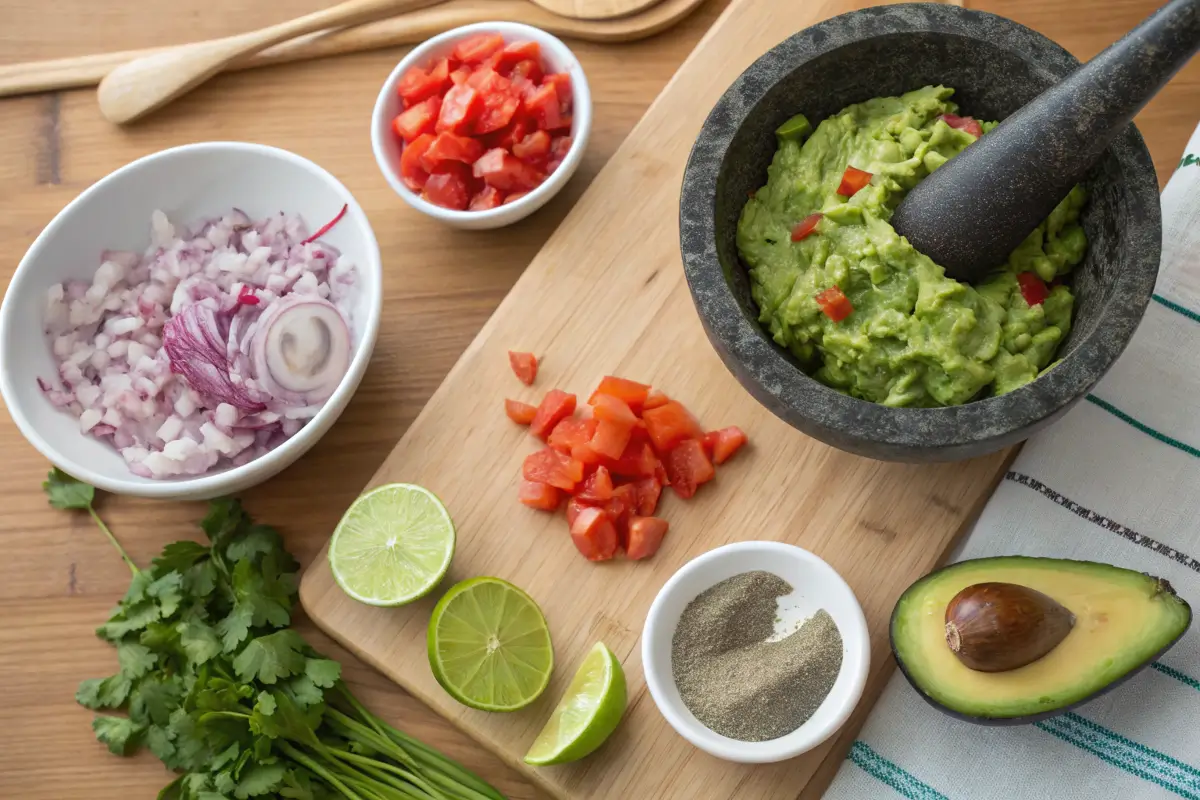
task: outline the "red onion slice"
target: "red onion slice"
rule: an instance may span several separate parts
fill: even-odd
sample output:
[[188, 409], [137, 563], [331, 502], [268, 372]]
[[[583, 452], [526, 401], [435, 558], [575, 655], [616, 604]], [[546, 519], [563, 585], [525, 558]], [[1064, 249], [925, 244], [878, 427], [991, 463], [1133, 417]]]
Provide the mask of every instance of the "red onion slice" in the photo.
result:
[[265, 392], [289, 405], [308, 406], [321, 403], [332, 394], [348, 370], [351, 352], [350, 331], [344, 318], [336, 307], [318, 295], [296, 294], [287, 297], [272, 306], [259, 320], [254, 335], [252, 354], [256, 379]]

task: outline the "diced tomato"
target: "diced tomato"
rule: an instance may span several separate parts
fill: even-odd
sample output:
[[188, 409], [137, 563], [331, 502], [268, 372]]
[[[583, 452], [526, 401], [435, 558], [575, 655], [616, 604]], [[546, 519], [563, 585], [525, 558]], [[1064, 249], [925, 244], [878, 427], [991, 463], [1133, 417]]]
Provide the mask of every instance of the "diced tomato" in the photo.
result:
[[483, 147], [480, 142], [472, 138], [445, 132], [438, 134], [422, 156], [422, 166], [430, 173], [437, 171], [438, 165], [446, 161], [456, 161], [471, 165], [483, 153]]
[[522, 479], [519, 489], [518, 495], [520, 502], [532, 508], [553, 512], [558, 508], [561, 497], [558, 489], [547, 484]]
[[581, 501], [591, 504], [603, 504], [613, 497], [614, 486], [609, 470], [603, 466], [599, 466], [595, 472], [585, 478], [583, 482], [577, 489], [576, 495]]
[[500, 51], [493, 56], [493, 61], [497, 66], [497, 68], [508, 69], [513, 67], [520, 62], [528, 61], [539, 63], [541, 58], [540, 47], [536, 41], [516, 41], [508, 44]]
[[638, 421], [637, 417], [627, 404], [619, 398], [609, 394], [593, 394], [589, 401], [593, 408], [593, 414], [597, 419], [620, 423], [632, 428]]
[[852, 304], [839, 287], [834, 286], [816, 295], [816, 301], [825, 315], [834, 322], [840, 322], [853, 312]]
[[540, 129], [551, 131], [561, 129], [569, 126], [564, 125], [565, 116], [562, 112], [555, 86], [549, 83], [544, 83], [525, 96], [525, 106], [537, 124]]
[[473, 193], [471, 168], [464, 163], [452, 161], [444, 161], [438, 164], [437, 171], [428, 177], [423, 190], [423, 197], [430, 202], [443, 207], [455, 210], [466, 210]]
[[474, 167], [474, 176], [503, 191], [527, 191], [537, 187], [544, 177], [540, 171], [521, 161], [505, 150], [496, 148], [489, 151], [476, 161]]
[[508, 351], [508, 355], [511, 368], [520, 381], [527, 385], [532, 385], [536, 378], [538, 367], [538, 360], [533, 353]]
[[670, 402], [670, 398], [658, 389], [650, 389], [643, 404], [643, 411], [658, 408], [663, 406]]
[[973, 117], [967, 116], [961, 116], [953, 114], [945, 114], [940, 117], [950, 127], [962, 130], [978, 138], [983, 134], [981, 123]]
[[583, 501], [576, 497], [569, 497], [566, 506], [566, 518], [568, 526], [571, 526], [582, 510], [591, 506]]
[[1036, 273], [1030, 272], [1022, 272], [1017, 275], [1017, 279], [1022, 296], [1030, 307], [1041, 304], [1047, 299], [1049, 291], [1046, 285]]
[[510, 80], [497, 72], [492, 66], [486, 64], [477, 68], [467, 80], [467, 85], [478, 90], [481, 94], [486, 95], [492, 93], [507, 93], [511, 91], [512, 85]]
[[545, 396], [538, 408], [537, 414], [531, 424], [531, 433], [539, 438], [546, 440], [550, 433], [559, 422], [573, 413], [576, 406], [576, 396], [557, 389], [551, 389]]
[[474, 126], [474, 131], [478, 134], [483, 134], [499, 130], [508, 125], [521, 108], [521, 99], [512, 94], [484, 94], [484, 108]]
[[666, 454], [664, 463], [672, 488], [681, 498], [688, 499], [695, 495], [698, 486], [712, 479], [715, 475], [715, 470], [711, 462], [705, 454], [699, 439], [687, 439], [676, 446]]
[[573, 493], [576, 485], [584, 478], [584, 464], [552, 448], [546, 447], [526, 457], [523, 463], [522, 476], [525, 480], [543, 483]]
[[669, 401], [662, 406], [643, 412], [643, 418], [650, 438], [657, 453], [665, 453], [686, 439], [700, 439], [704, 434], [699, 425], [689, 412], [678, 401]]
[[482, 137], [486, 145], [491, 148], [511, 149], [515, 143], [523, 139], [529, 131], [529, 122], [522, 117], [518, 116], [507, 125]]
[[636, 489], [631, 485], [627, 484], [615, 488], [612, 498], [603, 505], [615, 527], [621, 546], [625, 545], [629, 519], [637, 507]]
[[573, 141], [571, 136], [567, 135], [555, 136], [552, 141], [550, 157], [552, 161], [557, 160], [561, 162], [565, 158], [571, 147]]
[[737, 426], [730, 426], [708, 434], [704, 438], [715, 437], [712, 447], [712, 459], [715, 464], [719, 465], [724, 463], [736, 453], [747, 441], [747, 435]]
[[507, 204], [515, 202], [525, 196], [530, 192], [524, 191], [519, 192], [515, 192], [511, 193], [506, 196], [503, 204]]
[[544, 84], [550, 85], [554, 86], [559, 102], [560, 109], [563, 114], [569, 113], [573, 104], [573, 94], [570, 76], [565, 73], [555, 73], [546, 75], [544, 79]]
[[485, 186], [482, 190], [477, 193], [472, 199], [467, 209], [473, 211], [480, 210], [486, 210], [498, 207], [503, 204], [505, 198], [504, 194], [494, 187], [490, 186]]
[[848, 197], [852, 196], [860, 190], [869, 184], [873, 174], [850, 166], [847, 166], [836, 194]]
[[637, 504], [636, 511], [639, 516], [652, 516], [656, 510], [663, 486], [656, 477], [650, 477], [638, 481], [633, 484], [636, 490]]
[[791, 233], [791, 241], [796, 242], [801, 241], [814, 232], [823, 215], [820, 213], [814, 213], [806, 217], [794, 226]]
[[640, 560], [654, 555], [658, 550], [669, 527], [669, 523], [665, 520], [649, 516], [636, 516], [629, 519], [626, 549], [627, 556], [632, 560]]
[[461, 66], [450, 73], [450, 80], [453, 85], [458, 85], [466, 83], [473, 71], [468, 66]]
[[403, 182], [413, 191], [420, 192], [424, 187], [429, 175], [421, 163], [421, 158], [435, 138], [433, 134], [424, 134], [419, 136], [413, 141], [404, 146], [400, 160], [400, 171]]
[[711, 460], [713, 455], [718, 438], [718, 434], [715, 430], [704, 434], [700, 441], [705, 453]]
[[597, 421], [593, 419], [568, 416], [556, 424], [549, 435], [547, 443], [552, 447], [566, 453], [571, 453], [575, 447], [588, 444], [597, 427]]
[[637, 479], [655, 476], [658, 462], [650, 445], [644, 442], [631, 441], [619, 459], [608, 464], [610, 470], [614, 475], [625, 478], [633, 478]]
[[588, 445], [591, 451], [607, 458], [616, 460], [621, 458], [630, 441], [633, 426], [624, 422], [607, 419], [599, 419], [594, 433]]
[[464, 135], [469, 133], [472, 126], [483, 111], [483, 99], [477, 90], [465, 84], [453, 85], [444, 96], [435, 128], [439, 132], [450, 132]]
[[623, 401], [635, 414], [640, 412], [644, 407], [651, 390], [650, 386], [633, 381], [613, 376], [605, 376], [587, 402], [591, 405], [596, 405], [597, 399], [600, 395], [607, 395]]
[[448, 60], [444, 58], [436, 62], [429, 71], [416, 67], [410, 68], [401, 78], [397, 85], [397, 91], [408, 107], [425, 100], [442, 94], [450, 85]]
[[435, 129], [435, 125], [441, 103], [441, 97], [433, 97], [412, 106], [399, 114], [393, 119], [392, 126], [393, 130], [404, 142], [409, 143], [424, 134], [432, 134]]
[[615, 555], [618, 545], [617, 532], [607, 513], [601, 509], [587, 506], [579, 512], [570, 526], [571, 537], [578, 550], [590, 561], [599, 561], [610, 560]]
[[472, 36], [459, 42], [453, 50], [453, 56], [458, 60], [466, 64], [478, 64], [484, 61], [504, 47], [504, 41], [502, 35], [498, 34], [483, 33]]
[[512, 150], [513, 154], [524, 161], [537, 165], [543, 164], [550, 151], [551, 139], [549, 132], [539, 130], [527, 135], [521, 141], [513, 143]]
[[670, 478], [663, 464], [660, 460], [655, 460], [655, 469], [653, 474], [654, 478], [660, 482], [665, 487], [670, 485]]
[[537, 412], [537, 408], [529, 404], [523, 402], [510, 399], [505, 399], [505, 411], [507, 416], [513, 421], [519, 424], [528, 425], [532, 422]]
[[519, 78], [532, 84], [542, 83], [544, 72], [539, 61], [535, 60], [522, 60], [514, 65], [509, 73], [509, 77], [514, 80], [514, 85]]

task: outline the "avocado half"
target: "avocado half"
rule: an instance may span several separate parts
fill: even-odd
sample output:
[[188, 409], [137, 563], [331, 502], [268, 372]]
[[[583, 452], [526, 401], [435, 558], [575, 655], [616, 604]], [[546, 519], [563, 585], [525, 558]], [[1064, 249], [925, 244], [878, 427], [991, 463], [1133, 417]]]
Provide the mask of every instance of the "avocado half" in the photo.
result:
[[[932, 705], [951, 716], [985, 725], [1028, 724], [1062, 713], [1107, 691], [1161, 656], [1184, 634], [1193, 619], [1191, 609], [1164, 580], [1131, 570], [1093, 562], [1017, 556], [972, 559], [947, 566], [920, 579], [906, 590], [894, 607], [890, 627], [891, 646], [898, 665], [910, 684]], [[1003, 672], [978, 672], [963, 665], [945, 641], [945, 611], [950, 600], [963, 588], [982, 582], [1010, 583], [1029, 587], [1049, 596], [1075, 614], [1076, 624], [1062, 641], [1043, 657], [1023, 667]]]

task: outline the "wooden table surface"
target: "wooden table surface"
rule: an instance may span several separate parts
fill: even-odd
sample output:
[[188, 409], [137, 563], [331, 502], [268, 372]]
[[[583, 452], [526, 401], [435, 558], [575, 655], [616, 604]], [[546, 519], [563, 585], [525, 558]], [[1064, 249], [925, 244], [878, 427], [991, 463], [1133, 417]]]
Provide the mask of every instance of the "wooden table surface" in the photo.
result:
[[[378, 87], [401, 53], [385, 51], [224, 77], [131, 129], [117, 129], [101, 119], [90, 91], [0, 100], [0, 278], [6, 286], [22, 253], [58, 210], [88, 185], [130, 160], [169, 146], [209, 139], [250, 140], [281, 146], [313, 159], [342, 179], [370, 214], [385, 258], [385, 318], [372, 364], [357, 394], [336, 427], [299, 463], [244, 497], [253, 515], [281, 529], [289, 547], [304, 564], [314, 557], [339, 518], [546, 238], [724, 6], [724, 0], [711, 0], [692, 17], [656, 39], [629, 45], [574, 45], [591, 81], [596, 117], [592, 141], [578, 176], [551, 206], [511, 229], [484, 233], [451, 232], [403, 206], [381, 179], [370, 152], [367, 123]], [[128, 761], [112, 756], [91, 737], [90, 713], [73, 703], [77, 682], [115, 671], [114, 653], [90, 633], [128, 586], [129, 572], [87, 517], [49, 509], [39, 487], [48, 466], [5, 415], [0, 415], [0, 771], [0, 796], [36, 800], [151, 798], [170, 778], [149, 754]], [[248, 30], [328, 4], [323, 0], [172, 0], [168, 4], [131, 0], [0, 0], [0, 64], [181, 42]], [[343, 662], [348, 682], [369, 707], [406, 730], [468, 764], [512, 798], [540, 797], [532, 787], [409, 696], [301, 621], [299, 627], [315, 646]], [[1156, 0], [1107, 0], [1082, 4], [1067, 0], [970, 0], [968, 5], [1006, 15], [1046, 33], [1083, 59], [1092, 56], [1156, 7]], [[167, 542], [193, 535], [204, 506], [105, 497], [99, 510], [136, 561], [145, 564]], [[1184, 71], [1138, 120], [1163, 181], [1179, 157], [1200, 111], [1200, 62]]]

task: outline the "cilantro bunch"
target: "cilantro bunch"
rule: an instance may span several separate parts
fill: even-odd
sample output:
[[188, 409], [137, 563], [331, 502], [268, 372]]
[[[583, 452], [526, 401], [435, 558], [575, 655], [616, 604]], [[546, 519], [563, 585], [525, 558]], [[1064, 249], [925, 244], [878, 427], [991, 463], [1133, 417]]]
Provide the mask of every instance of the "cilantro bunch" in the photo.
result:
[[235, 499], [214, 500], [201, 524], [209, 544], [183, 540], [167, 545], [148, 569], [138, 569], [93, 509], [95, 489], [55, 469], [43, 485], [53, 507], [87, 510], [129, 564], [133, 574], [130, 588], [96, 635], [115, 645], [119, 670], [112, 676], [82, 682], [75, 699], [96, 711], [119, 710], [125, 715], [97, 715], [92, 725], [98, 739], [115, 754], [130, 755], [145, 746], [179, 776], [159, 793], [159, 800], [245, 800], [262, 796], [295, 800], [504, 800], [503, 796], [465, 768], [373, 716], [354, 698], [340, 678], [341, 664], [317, 654], [289, 624], [296, 595], [298, 567], [274, 529], [254, 523]]

